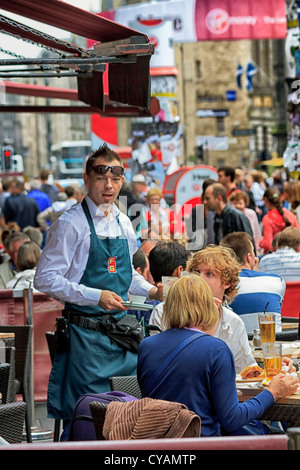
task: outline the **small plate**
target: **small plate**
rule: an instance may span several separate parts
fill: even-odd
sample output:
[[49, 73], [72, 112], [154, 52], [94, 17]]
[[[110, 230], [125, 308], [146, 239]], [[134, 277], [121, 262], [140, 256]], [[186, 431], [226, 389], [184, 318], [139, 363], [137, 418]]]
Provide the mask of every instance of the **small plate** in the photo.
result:
[[131, 302], [129, 301], [124, 301], [121, 303], [129, 308], [128, 309], [133, 310], [137, 310], [146, 311], [151, 310], [155, 307], [153, 305], [145, 303], [140, 304]]
[[145, 303], [145, 302], [147, 298], [146, 296], [141, 296], [129, 294], [128, 296], [128, 300], [133, 303], [136, 304], [141, 304]]
[[236, 383], [246, 383], [244, 384], [251, 383], [260, 383], [266, 378], [264, 377], [260, 378], [256, 377], [248, 379], [242, 379], [240, 375], [241, 374], [237, 374], [236, 379]]

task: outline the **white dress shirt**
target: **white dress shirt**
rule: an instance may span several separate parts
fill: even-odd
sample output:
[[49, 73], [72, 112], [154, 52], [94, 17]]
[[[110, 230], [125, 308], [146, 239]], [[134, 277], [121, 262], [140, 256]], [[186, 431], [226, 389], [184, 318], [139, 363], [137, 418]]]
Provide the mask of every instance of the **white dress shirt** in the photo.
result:
[[247, 335], [244, 322], [237, 314], [227, 307], [222, 306], [222, 310], [221, 319], [214, 336], [215, 336], [221, 339], [228, 345], [232, 352], [234, 357], [236, 372], [238, 374], [247, 366], [257, 365], [257, 364], [252, 354]]
[[[50, 228], [47, 233], [46, 245], [43, 250], [36, 272], [34, 287], [40, 291], [63, 302], [69, 302], [84, 306], [89, 305], [94, 306], [98, 305], [102, 290], [88, 287], [80, 283], [83, 274], [88, 260], [90, 244], [90, 228], [81, 204], [77, 204], [62, 214]], [[123, 235], [118, 220], [122, 226], [128, 244], [131, 262], [133, 254], [137, 251], [136, 236], [129, 218], [113, 205], [108, 222], [101, 208], [96, 206], [87, 195], [86, 200], [97, 235], [103, 237], [114, 237]], [[129, 292], [133, 294], [147, 296], [153, 285], [149, 283], [132, 267], [132, 281]], [[113, 283], [111, 288], [113, 292]]]

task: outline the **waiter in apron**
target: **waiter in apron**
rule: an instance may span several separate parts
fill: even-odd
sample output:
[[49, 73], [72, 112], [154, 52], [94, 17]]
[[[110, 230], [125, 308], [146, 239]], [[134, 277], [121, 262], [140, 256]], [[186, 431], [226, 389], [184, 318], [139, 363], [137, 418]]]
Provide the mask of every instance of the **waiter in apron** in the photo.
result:
[[[120, 346], [109, 339], [106, 334], [89, 327], [90, 319], [97, 320], [108, 313], [119, 319], [126, 314], [126, 307], [120, 302], [128, 300], [128, 293], [145, 296], [149, 299], [162, 300], [162, 284], [157, 287], [149, 283], [132, 268], [132, 256], [137, 250], [136, 236], [130, 221], [126, 215], [119, 211], [114, 202], [118, 195], [124, 180], [124, 171], [121, 158], [104, 144], [87, 159], [84, 178], [87, 194], [81, 204], [77, 204], [61, 215], [48, 231], [46, 243], [37, 269], [34, 284], [36, 289], [63, 302], [67, 311], [71, 312], [73, 320], [69, 325], [70, 341], [69, 351], [56, 352], [49, 380], [48, 393], [48, 417], [70, 421], [74, 406], [81, 395], [87, 393], [99, 393], [111, 390], [108, 382], [109, 376], [136, 375], [137, 354]], [[76, 319], [87, 316], [88, 322], [84, 326]]]

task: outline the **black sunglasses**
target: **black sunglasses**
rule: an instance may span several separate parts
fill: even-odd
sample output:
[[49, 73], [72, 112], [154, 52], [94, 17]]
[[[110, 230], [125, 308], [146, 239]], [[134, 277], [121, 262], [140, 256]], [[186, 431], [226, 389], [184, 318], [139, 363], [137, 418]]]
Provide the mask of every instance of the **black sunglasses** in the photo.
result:
[[124, 168], [120, 166], [114, 166], [100, 165], [96, 165], [91, 168], [96, 174], [100, 175], [104, 175], [109, 171], [107, 170], [111, 170], [112, 174], [115, 176], [119, 177], [123, 175], [124, 173]]

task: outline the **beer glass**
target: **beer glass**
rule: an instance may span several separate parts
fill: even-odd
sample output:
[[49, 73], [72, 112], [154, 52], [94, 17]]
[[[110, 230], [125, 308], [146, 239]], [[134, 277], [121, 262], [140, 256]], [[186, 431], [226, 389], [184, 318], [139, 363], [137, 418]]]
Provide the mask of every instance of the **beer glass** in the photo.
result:
[[271, 313], [264, 313], [262, 314], [258, 314], [258, 318], [260, 329], [261, 342], [264, 343], [271, 343], [276, 341], [275, 328], [275, 314]]
[[282, 343], [266, 343], [262, 343], [263, 358], [264, 364], [265, 378], [271, 378], [275, 375], [281, 370], [282, 364]]
[[175, 281], [179, 279], [178, 277], [174, 276], [162, 276], [163, 290], [163, 301], [167, 300], [166, 299], [166, 295], [169, 288], [171, 284], [175, 282]]

